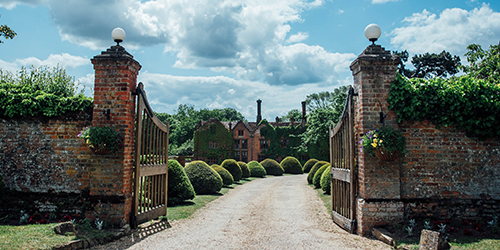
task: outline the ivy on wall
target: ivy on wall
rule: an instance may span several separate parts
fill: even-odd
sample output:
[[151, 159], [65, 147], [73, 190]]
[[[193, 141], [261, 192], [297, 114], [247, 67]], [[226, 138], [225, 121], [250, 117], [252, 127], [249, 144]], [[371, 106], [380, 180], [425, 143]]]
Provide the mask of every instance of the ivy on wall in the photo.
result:
[[478, 137], [482, 139], [496, 137], [500, 137], [500, 92], [500, 86], [491, 82], [466, 75], [449, 79], [435, 78], [429, 80], [419, 79], [418, 78], [408, 79], [398, 74], [396, 78], [391, 84], [390, 92], [388, 96], [389, 108], [394, 110], [398, 117], [398, 122], [415, 120], [416, 121], [428, 120], [433, 122], [440, 126], [455, 126], [466, 131], [467, 136], [472, 137]]
[[[262, 153], [263, 154], [270, 158], [276, 159], [278, 155], [284, 157], [289, 156], [293, 156], [299, 159], [302, 154], [298, 149], [301, 143], [299, 135], [303, 133], [305, 129], [299, 125], [297, 126], [274, 127], [266, 120], [262, 120], [259, 124], [259, 126], [263, 124], [266, 125], [260, 129], [261, 134], [264, 138], [269, 139], [270, 143], [267, 149], [263, 150]], [[282, 139], [288, 140], [288, 142], [285, 147], [282, 143]]]
[[[218, 160], [218, 164], [222, 163], [223, 160], [233, 158], [233, 140], [231, 131], [222, 124], [217, 122], [217, 123], [208, 124], [195, 131], [194, 140], [194, 146], [195, 150], [199, 155], [207, 158], [212, 157], [216, 157]], [[217, 141], [217, 149], [210, 148], [209, 143], [211, 141]]]

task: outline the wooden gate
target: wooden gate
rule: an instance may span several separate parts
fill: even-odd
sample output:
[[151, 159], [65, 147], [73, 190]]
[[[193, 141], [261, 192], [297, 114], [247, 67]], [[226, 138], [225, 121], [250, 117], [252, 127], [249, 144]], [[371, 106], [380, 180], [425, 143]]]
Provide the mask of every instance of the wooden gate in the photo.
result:
[[148, 103], [142, 81], [136, 89], [137, 99], [136, 128], [135, 154], [134, 171], [134, 194], [133, 217], [131, 223], [134, 228], [139, 224], [159, 217], [167, 214], [167, 198], [168, 176], [168, 151], [169, 131], [168, 124], [164, 124], [156, 117]]
[[334, 222], [349, 232], [354, 234], [356, 223], [355, 217], [356, 207], [355, 199], [356, 193], [355, 148], [354, 128], [353, 103], [354, 89], [350, 85], [342, 115], [335, 128], [330, 127], [330, 151], [331, 173], [332, 218]]

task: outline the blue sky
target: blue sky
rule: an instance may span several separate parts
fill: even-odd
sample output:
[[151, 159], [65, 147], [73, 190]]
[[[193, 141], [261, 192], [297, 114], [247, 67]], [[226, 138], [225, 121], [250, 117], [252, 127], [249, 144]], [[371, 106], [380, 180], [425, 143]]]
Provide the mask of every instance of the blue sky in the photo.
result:
[[127, 35], [122, 44], [142, 66], [138, 80], [143, 82], [153, 109], [158, 112], [173, 113], [179, 104], [191, 104], [197, 109], [230, 107], [239, 110], [250, 122], [256, 118], [256, 99], [262, 99], [262, 118], [270, 120], [286, 114], [290, 109], [298, 109], [308, 94], [332, 90], [339, 86], [353, 84], [349, 65], [370, 43], [364, 36], [364, 28], [371, 23], [379, 24], [383, 32], [377, 43], [389, 50], [408, 50], [410, 55], [428, 52], [440, 53], [443, 49], [463, 58], [467, 44], [476, 43], [486, 47], [500, 41], [500, 1], [418, 0], [353, 0], [349, 1], [319, 0], [163, 0], [151, 1], [127, 0], [113, 1], [91, 0], [0, 0], [0, 24], [6, 24], [19, 34], [14, 38], [0, 45], [0, 66], [1, 70], [18, 71], [22, 66], [61, 65], [84, 86], [86, 95], [91, 96], [94, 78], [90, 59], [112, 45], [111, 30], [116, 27], [124, 28]]

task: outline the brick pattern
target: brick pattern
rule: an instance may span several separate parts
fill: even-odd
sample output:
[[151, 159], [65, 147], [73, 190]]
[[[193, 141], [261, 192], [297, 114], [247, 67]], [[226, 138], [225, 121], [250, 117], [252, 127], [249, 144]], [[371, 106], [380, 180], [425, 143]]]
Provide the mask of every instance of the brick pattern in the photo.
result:
[[71, 121], [54, 119], [42, 121], [34, 119], [30, 120], [26, 119], [0, 119], [0, 161], [2, 165], [0, 172], [4, 178], [5, 186], [12, 190], [23, 192], [29, 192], [48, 193], [55, 192], [78, 193], [83, 189], [89, 187], [92, 162], [90, 152], [83, 141], [77, 136], [84, 127], [90, 125], [90, 120]]
[[364, 199], [357, 199], [357, 224], [358, 232], [361, 232], [361, 234], [367, 234], [371, 233], [371, 228], [384, 225], [391, 224], [395, 222], [401, 222], [401, 218], [403, 217], [405, 208], [403, 202], [391, 201], [367, 201]]

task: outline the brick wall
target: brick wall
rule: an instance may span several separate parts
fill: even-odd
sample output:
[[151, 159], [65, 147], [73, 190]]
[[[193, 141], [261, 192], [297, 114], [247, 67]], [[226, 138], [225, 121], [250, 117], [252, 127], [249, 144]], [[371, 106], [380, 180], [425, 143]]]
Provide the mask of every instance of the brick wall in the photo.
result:
[[79, 193], [84, 189], [89, 187], [90, 182], [91, 162], [92, 162], [90, 152], [83, 141], [77, 136], [84, 127], [91, 125], [89, 120], [72, 121], [53, 119], [47, 120], [25, 119], [0, 119], [0, 161], [2, 165], [0, 172], [4, 178], [5, 187], [16, 191], [48, 193], [53, 192]]
[[[500, 211], [500, 139], [491, 139], [484, 141], [466, 137], [464, 132], [452, 127], [437, 129], [435, 125], [426, 121], [398, 123], [395, 113], [388, 109], [387, 97], [390, 90], [390, 84], [396, 75], [398, 59], [380, 46], [370, 45], [351, 65], [355, 92], [359, 94], [355, 101], [355, 120], [356, 142], [365, 133], [383, 125], [399, 129], [407, 139], [407, 154], [398, 161], [391, 162], [381, 161], [360, 151], [360, 145], [356, 144], [358, 168], [357, 212], [356, 216], [358, 232], [363, 235], [369, 234], [372, 227], [400, 222], [413, 218], [424, 218], [439, 219], [461, 218], [490, 220], [492, 216]], [[383, 124], [379, 122], [380, 112], [387, 116]]]

